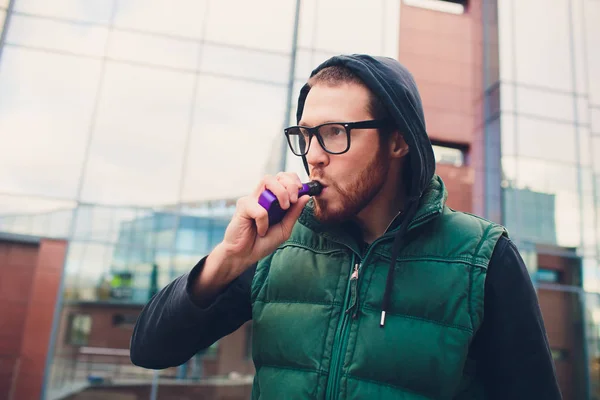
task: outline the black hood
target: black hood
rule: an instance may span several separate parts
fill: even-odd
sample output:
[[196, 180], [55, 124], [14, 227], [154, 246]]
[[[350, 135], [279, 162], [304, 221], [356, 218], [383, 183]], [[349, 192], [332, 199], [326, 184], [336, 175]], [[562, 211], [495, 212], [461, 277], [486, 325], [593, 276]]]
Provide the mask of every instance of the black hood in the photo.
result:
[[[394, 272], [398, 263], [397, 258], [407, 240], [406, 236], [408, 227], [419, 206], [419, 201], [425, 189], [429, 184], [435, 172], [435, 159], [432, 146], [426, 131], [424, 115], [420, 96], [412, 74], [396, 60], [389, 58], [355, 54], [335, 56], [329, 59], [320, 65], [311, 73], [311, 77], [326, 67], [335, 66], [343, 66], [349, 69], [363, 81], [366, 85], [381, 101], [396, 124], [397, 129], [402, 134], [409, 147], [408, 162], [408, 176], [404, 175], [406, 182], [407, 197], [400, 227], [395, 235], [391, 253], [391, 260], [388, 271], [385, 292], [383, 297], [380, 326], [385, 327], [385, 316], [389, 306], [391, 293], [393, 286]], [[305, 100], [311, 88], [307, 83], [301, 90], [298, 102], [297, 121], [301, 120]], [[303, 157], [304, 165], [309, 176], [307, 160]]]
[[[395, 59], [383, 57], [355, 54], [335, 56], [324, 62], [311, 72], [311, 77], [326, 67], [337, 65], [346, 67], [359, 77], [366, 85], [380, 100], [396, 123], [398, 129], [403, 135], [410, 149], [409, 153], [411, 177], [407, 193], [408, 198], [414, 200], [419, 198], [433, 177], [435, 170], [435, 160], [432, 146], [426, 131], [424, 115], [420, 96], [412, 74], [401, 64]], [[307, 83], [301, 90], [298, 101], [297, 122], [301, 120], [304, 104], [310, 88]]]

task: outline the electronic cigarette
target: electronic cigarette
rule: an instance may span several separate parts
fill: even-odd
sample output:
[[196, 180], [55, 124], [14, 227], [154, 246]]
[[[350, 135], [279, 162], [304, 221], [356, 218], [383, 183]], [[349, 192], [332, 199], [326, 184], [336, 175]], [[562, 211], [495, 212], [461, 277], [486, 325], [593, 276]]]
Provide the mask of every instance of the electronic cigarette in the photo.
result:
[[[283, 210], [280, 206], [276, 196], [271, 191], [267, 189], [261, 193], [258, 201], [261, 206], [267, 210], [269, 219], [269, 226], [279, 223], [283, 218], [287, 210]], [[315, 181], [311, 181], [307, 183], [304, 183], [298, 193], [298, 197], [305, 195], [313, 196], [320, 194], [323, 188], [319, 182]]]

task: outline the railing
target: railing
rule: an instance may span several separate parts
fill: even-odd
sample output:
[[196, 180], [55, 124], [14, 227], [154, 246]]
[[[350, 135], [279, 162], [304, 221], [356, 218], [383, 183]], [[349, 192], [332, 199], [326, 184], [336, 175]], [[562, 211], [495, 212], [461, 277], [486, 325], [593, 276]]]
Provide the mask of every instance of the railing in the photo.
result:
[[[115, 380], [146, 380], [151, 381], [154, 371], [135, 366], [131, 363], [128, 349], [99, 348], [91, 347], [81, 347], [79, 348], [63, 349], [55, 355], [52, 372], [52, 388], [59, 388], [72, 383], [86, 381], [91, 383], [98, 382], [105, 382]], [[161, 378], [174, 379], [177, 374], [177, 368], [169, 368], [158, 372]]]

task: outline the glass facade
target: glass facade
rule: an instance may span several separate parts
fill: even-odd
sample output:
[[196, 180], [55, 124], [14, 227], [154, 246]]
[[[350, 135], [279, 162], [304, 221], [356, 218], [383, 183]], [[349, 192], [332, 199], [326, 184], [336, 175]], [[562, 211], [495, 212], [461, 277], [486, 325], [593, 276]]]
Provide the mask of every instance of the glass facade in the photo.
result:
[[250, 192], [264, 173], [278, 171], [282, 162], [305, 177], [302, 165], [295, 159], [281, 160], [282, 128], [294, 115], [296, 97], [312, 68], [334, 53], [367, 52], [397, 57], [399, 3], [387, 0], [360, 2], [349, 8], [346, 1], [302, 1], [299, 6], [298, 31], [294, 34], [297, 2], [290, 0], [231, 1], [189, 0], [59, 0], [0, 0], [0, 27], [4, 27], [0, 49], [0, 227], [0, 231], [68, 239], [64, 278], [43, 390], [47, 399], [64, 390], [108, 378], [115, 382], [136, 378], [149, 384], [154, 378], [200, 376], [227, 381], [235, 371], [214, 361], [218, 345], [191, 361], [187, 368], [169, 369], [156, 374], [127, 364], [126, 340], [114, 345], [103, 326], [103, 311], [110, 319], [111, 333], [121, 328], [128, 336], [136, 314], [154, 292], [190, 269], [220, 241], [238, 197]]
[[[522, 252], [526, 254], [542, 306], [554, 307], [555, 312], [544, 314], [558, 375], [561, 381], [565, 398], [600, 399], [600, 378], [598, 374], [600, 361], [599, 318], [600, 275], [599, 260], [600, 176], [598, 136], [600, 132], [600, 122], [596, 117], [600, 108], [600, 54], [599, 49], [600, 29], [596, 23], [600, 18], [600, 3], [588, 0], [562, 0], [553, 2], [552, 7], [542, 0], [514, 1], [497, 0], [497, 18], [490, 18], [498, 27], [497, 47], [499, 51], [498, 72], [487, 84], [490, 97], [495, 96], [497, 107], [488, 114], [490, 120], [488, 134], [501, 144], [501, 173], [503, 221]], [[494, 48], [491, 40], [488, 47]]]
[[[67, 388], [82, 388], [101, 379], [119, 384], [134, 381], [148, 385], [171, 378], [191, 382], [201, 377], [208, 386], [248, 385], [250, 332], [246, 325], [232, 335], [236, 341], [217, 344], [182, 367], [157, 373], [128, 365], [127, 341], [139, 310], [157, 290], [190, 269], [220, 241], [235, 207], [235, 199], [251, 191], [263, 174], [279, 171], [282, 165], [306, 179], [301, 160], [287, 152], [282, 127], [294, 122], [298, 92], [314, 67], [333, 54], [363, 52], [398, 57], [400, 7], [399, 0], [374, 0], [350, 3], [346, 0], [262, 0], [250, 2], [237, 0], [0, 0], [0, 231], [68, 240], [63, 282], [46, 369], [44, 395], [49, 399]], [[600, 104], [600, 2], [594, 0], [555, 0], [550, 8], [545, 0], [483, 0], [483, 68], [485, 108], [485, 217], [504, 223], [521, 251], [534, 280], [543, 309], [554, 310], [544, 316], [565, 398], [600, 399]], [[469, 3], [413, 0], [404, 3], [434, 12], [469, 13]], [[463, 149], [435, 147], [438, 162], [460, 166], [470, 164]]]

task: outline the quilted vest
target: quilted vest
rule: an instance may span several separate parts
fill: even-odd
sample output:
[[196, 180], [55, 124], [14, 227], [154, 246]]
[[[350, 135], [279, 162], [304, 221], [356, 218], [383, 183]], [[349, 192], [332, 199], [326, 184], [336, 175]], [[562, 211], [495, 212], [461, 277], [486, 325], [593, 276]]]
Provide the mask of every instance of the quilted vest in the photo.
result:
[[304, 210], [289, 239], [268, 257], [259, 262], [252, 285], [253, 329], [253, 359], [256, 370], [252, 392], [252, 399], [404, 399], [483, 399], [482, 385], [476, 379], [474, 361], [469, 358], [469, 346], [482, 321], [486, 270], [497, 240], [507, 233], [503, 227], [477, 217], [452, 210], [445, 205], [447, 194], [442, 179], [435, 175], [422, 198], [417, 213], [410, 223], [405, 244], [396, 261], [392, 295], [384, 327], [380, 327], [381, 307], [390, 260], [394, 231], [387, 232], [361, 252], [357, 244], [341, 229], [321, 226], [312, 215], [312, 202]]

